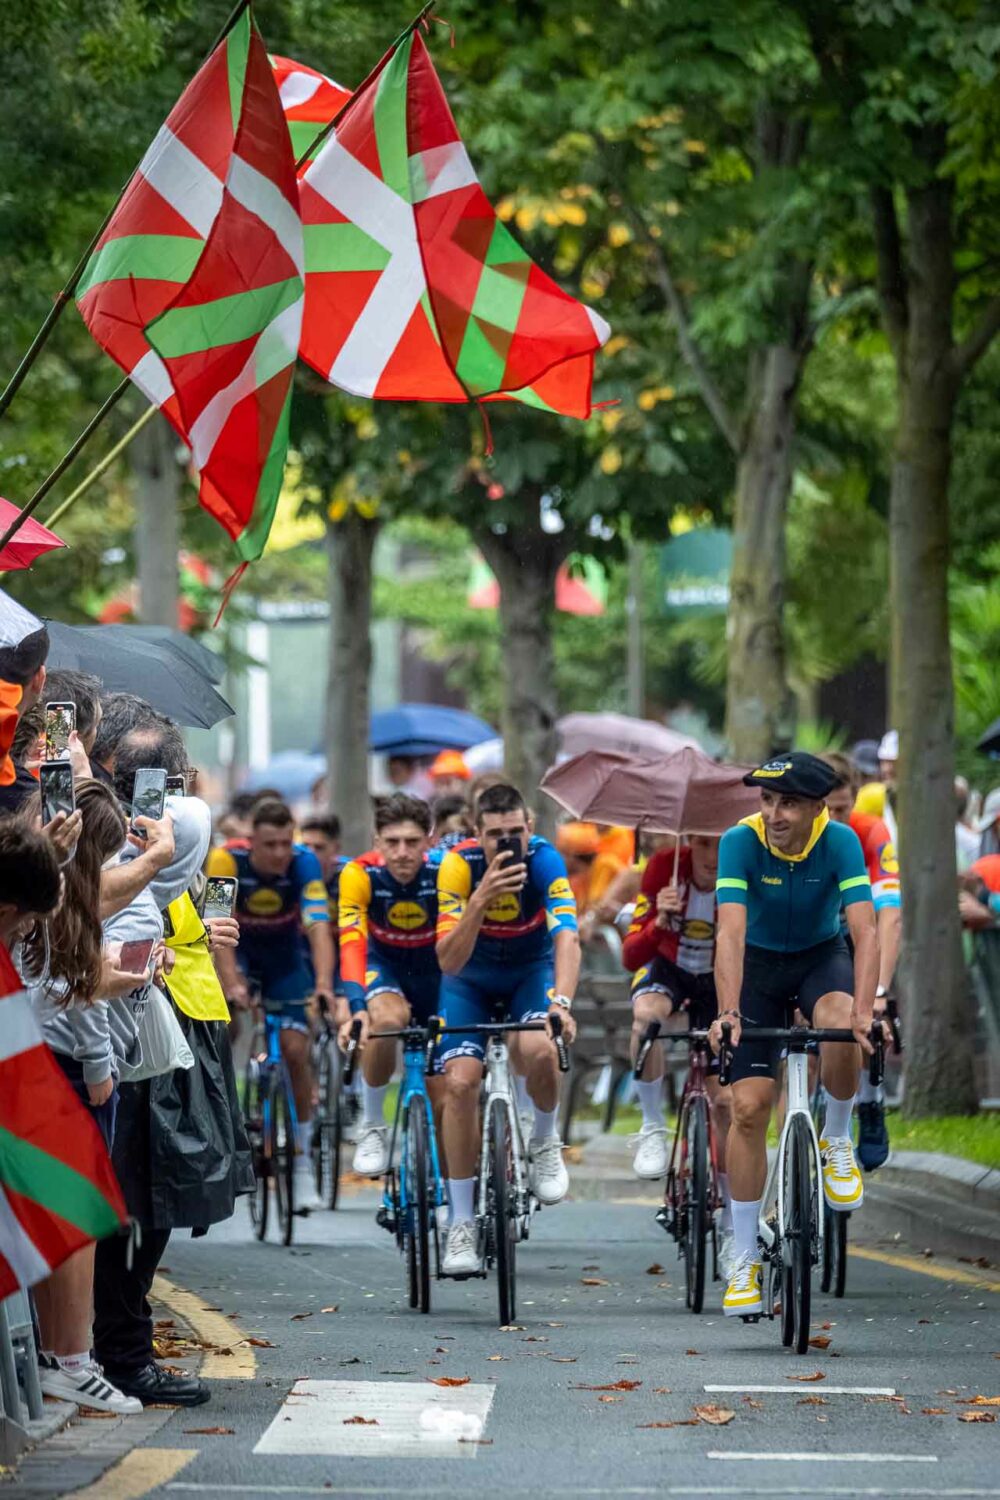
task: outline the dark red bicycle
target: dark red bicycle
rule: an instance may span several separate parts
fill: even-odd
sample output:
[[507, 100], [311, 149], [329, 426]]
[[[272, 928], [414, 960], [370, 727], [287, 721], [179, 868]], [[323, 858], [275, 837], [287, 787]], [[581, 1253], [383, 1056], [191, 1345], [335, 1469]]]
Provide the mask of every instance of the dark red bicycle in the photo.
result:
[[642, 1078], [649, 1052], [658, 1039], [665, 1044], [686, 1043], [689, 1048], [688, 1068], [678, 1109], [666, 1182], [664, 1205], [657, 1213], [657, 1221], [676, 1242], [685, 1267], [687, 1307], [696, 1314], [703, 1310], [709, 1243], [711, 1247], [711, 1279], [719, 1279], [715, 1221], [722, 1202], [718, 1179], [718, 1155], [707, 1082], [712, 1056], [707, 1031], [670, 1032], [662, 1035], [660, 1022], [651, 1020], [642, 1036], [633, 1073], [637, 1080]]

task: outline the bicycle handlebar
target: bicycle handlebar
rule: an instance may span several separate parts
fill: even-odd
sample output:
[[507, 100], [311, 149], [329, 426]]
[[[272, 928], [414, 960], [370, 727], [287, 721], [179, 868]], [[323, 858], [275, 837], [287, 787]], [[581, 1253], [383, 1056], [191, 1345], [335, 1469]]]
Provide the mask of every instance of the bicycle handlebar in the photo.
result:
[[562, 1034], [563, 1021], [561, 1017], [552, 1011], [548, 1018], [548, 1024], [551, 1029], [553, 1039], [556, 1047], [559, 1072], [566, 1073], [569, 1069], [569, 1059], [566, 1044]]
[[352, 1022], [348, 1043], [345, 1052], [343, 1079], [344, 1084], [349, 1087], [353, 1082], [358, 1054], [359, 1042], [363, 1023], [359, 1017]]

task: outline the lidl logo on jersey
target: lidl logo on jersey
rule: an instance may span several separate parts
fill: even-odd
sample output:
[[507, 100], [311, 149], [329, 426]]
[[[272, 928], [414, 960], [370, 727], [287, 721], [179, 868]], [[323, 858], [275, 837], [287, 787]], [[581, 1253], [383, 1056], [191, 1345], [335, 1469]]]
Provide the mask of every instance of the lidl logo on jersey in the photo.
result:
[[692, 941], [710, 941], [714, 936], [714, 926], [710, 923], [700, 919], [690, 919], [683, 925], [683, 938]]
[[891, 875], [899, 875], [899, 863], [893, 843], [886, 843], [880, 853], [880, 868], [883, 873]]
[[520, 904], [517, 897], [512, 893], [505, 893], [490, 905], [486, 912], [487, 921], [502, 923], [512, 922], [518, 919], [521, 913]]
[[560, 877], [551, 882], [548, 889], [548, 894], [551, 899], [567, 899], [572, 898], [572, 890], [568, 880], [564, 877]]
[[302, 894], [305, 899], [313, 901], [325, 901], [327, 898], [327, 891], [325, 886], [322, 881], [314, 880], [306, 884], [303, 890]]
[[635, 906], [633, 916], [633, 923], [639, 923], [644, 919], [650, 910], [650, 903], [649, 899], [645, 894], [641, 894], [638, 899]]
[[389, 923], [394, 927], [404, 930], [413, 930], [426, 924], [428, 920], [428, 912], [423, 906], [414, 902], [401, 901], [393, 904], [387, 913]]
[[263, 887], [249, 894], [246, 900], [246, 908], [248, 912], [256, 916], [268, 917], [276, 915], [282, 911], [283, 903], [281, 895], [274, 889]]

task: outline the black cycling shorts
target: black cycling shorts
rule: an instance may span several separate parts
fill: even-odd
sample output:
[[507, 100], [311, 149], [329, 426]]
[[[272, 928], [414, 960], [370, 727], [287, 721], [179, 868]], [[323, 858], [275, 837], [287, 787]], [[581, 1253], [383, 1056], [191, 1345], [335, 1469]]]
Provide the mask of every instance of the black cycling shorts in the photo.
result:
[[684, 1002], [690, 1002], [687, 1008], [691, 1030], [708, 1029], [717, 1014], [717, 1002], [714, 976], [712, 972], [696, 974], [682, 968], [670, 960], [658, 955], [649, 964], [642, 967], [635, 973], [630, 990], [632, 1000], [642, 993], [660, 994], [670, 999], [674, 1012], [680, 1010]]
[[753, 1027], [782, 1028], [792, 1025], [794, 1010], [800, 1010], [806, 1021], [811, 1022], [816, 1003], [824, 995], [837, 991], [853, 996], [854, 982], [853, 964], [844, 936], [839, 935], [809, 949], [790, 953], [749, 946], [745, 948], [743, 981], [740, 1000], [742, 1023], [741, 1041], [735, 1051], [731, 1073], [731, 1082], [748, 1077], [776, 1077], [782, 1049], [779, 1043], [752, 1041]]

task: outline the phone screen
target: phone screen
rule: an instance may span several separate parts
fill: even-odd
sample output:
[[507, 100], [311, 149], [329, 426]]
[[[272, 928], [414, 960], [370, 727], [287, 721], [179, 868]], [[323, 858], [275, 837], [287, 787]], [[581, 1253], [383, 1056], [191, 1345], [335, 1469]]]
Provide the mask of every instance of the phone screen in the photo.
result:
[[168, 776], [166, 779], [166, 791], [168, 795], [178, 795], [182, 796], [186, 795], [187, 789], [186, 778], [182, 775]]
[[131, 974], [141, 974], [145, 973], [149, 964], [154, 945], [155, 939], [140, 939], [123, 943], [119, 961], [120, 971]]
[[140, 816], [156, 820], [162, 819], [164, 810], [166, 791], [167, 774], [164, 769], [141, 768], [136, 771], [133, 790], [132, 809], [133, 821]]
[[235, 906], [238, 883], [234, 877], [208, 877], [206, 884], [206, 894], [204, 908], [204, 919], [232, 917]]
[[68, 761], [44, 762], [40, 768], [40, 784], [43, 824], [49, 824], [59, 812], [72, 813], [75, 807], [74, 785], [72, 769]]
[[45, 705], [45, 721], [46, 761], [65, 759], [68, 754], [69, 737], [76, 726], [76, 705], [71, 702], [50, 702]]

